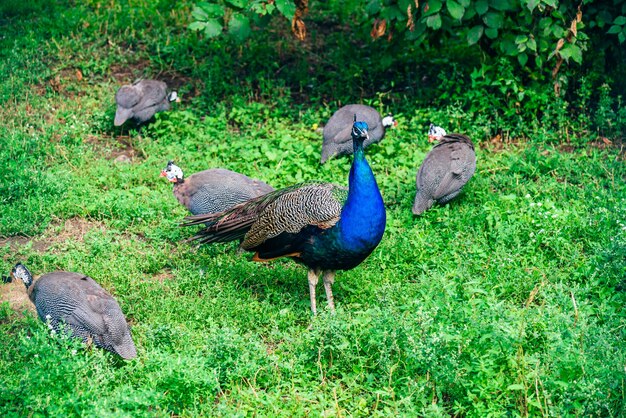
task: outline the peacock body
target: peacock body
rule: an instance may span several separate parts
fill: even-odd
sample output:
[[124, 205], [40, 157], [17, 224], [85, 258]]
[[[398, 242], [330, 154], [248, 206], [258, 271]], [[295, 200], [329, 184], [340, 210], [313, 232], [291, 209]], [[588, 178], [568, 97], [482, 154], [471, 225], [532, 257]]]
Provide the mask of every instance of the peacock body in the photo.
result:
[[315, 285], [322, 274], [330, 309], [335, 310], [331, 288], [336, 270], [348, 270], [357, 266], [371, 254], [381, 240], [385, 229], [386, 219], [385, 207], [373, 173], [365, 157], [363, 143], [368, 137], [366, 122], [354, 122], [352, 131], [354, 151], [354, 158], [349, 176], [348, 189], [331, 183], [309, 182], [274, 191], [217, 214], [201, 215], [188, 217], [185, 225], [206, 224], [206, 228], [200, 231], [194, 238], [203, 243], [230, 241], [243, 238], [241, 248], [255, 253], [253, 261], [267, 261], [281, 257], [289, 257], [308, 267], [309, 285], [312, 311], [316, 314]]

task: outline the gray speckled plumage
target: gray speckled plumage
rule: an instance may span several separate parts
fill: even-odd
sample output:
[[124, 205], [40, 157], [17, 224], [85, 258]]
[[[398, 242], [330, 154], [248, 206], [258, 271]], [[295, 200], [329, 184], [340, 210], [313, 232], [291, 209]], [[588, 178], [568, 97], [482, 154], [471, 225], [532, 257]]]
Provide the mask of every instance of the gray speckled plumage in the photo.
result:
[[131, 85], [122, 86], [117, 92], [115, 98], [117, 104], [117, 108], [114, 123], [115, 126], [120, 126], [129, 119], [133, 119], [138, 123], [144, 123], [151, 119], [158, 112], [168, 110], [170, 106], [170, 101], [176, 100], [176, 92], [169, 93], [164, 82], [156, 80], [140, 80]]
[[[33, 284], [31, 275], [29, 284], [25, 281], [28, 291], [29, 297], [35, 306], [39, 317], [44, 322], [49, 321], [50, 326], [57, 332], [61, 331], [60, 324], [64, 323], [70, 330], [72, 335], [85, 341], [91, 340], [97, 346], [120, 355], [123, 359], [130, 359], [137, 356], [136, 349], [126, 320], [116, 300], [97, 283], [91, 278], [81, 273], [58, 271], [43, 275]], [[18, 264], [14, 271], [21, 265]]]
[[324, 127], [323, 132], [323, 142], [321, 156], [321, 163], [323, 164], [330, 158], [334, 156], [345, 155], [351, 155], [353, 151], [353, 147], [351, 134], [352, 124], [356, 113], [358, 120], [367, 122], [369, 129], [369, 137], [364, 143], [364, 147], [381, 141], [385, 134], [386, 128], [383, 124], [383, 119], [376, 109], [369, 106], [358, 104], [352, 104], [342, 107], [333, 114]]
[[174, 195], [181, 204], [188, 208], [191, 213], [195, 215], [221, 212], [235, 205], [270, 192], [275, 189], [260, 180], [248, 177], [242, 174], [228, 170], [219, 168], [206, 170], [193, 174], [184, 179], [180, 170], [180, 176], [172, 179], [168, 175], [168, 167], [171, 171], [172, 164], [168, 162], [168, 166], [163, 172], [174, 185], [173, 191]]
[[440, 142], [427, 154], [417, 174], [416, 183], [417, 192], [412, 210], [415, 215], [419, 215], [430, 208], [436, 202], [443, 205], [458, 195], [462, 188], [473, 175], [476, 168], [476, 159], [473, 142], [466, 136], [461, 134], [447, 134], [441, 138]]

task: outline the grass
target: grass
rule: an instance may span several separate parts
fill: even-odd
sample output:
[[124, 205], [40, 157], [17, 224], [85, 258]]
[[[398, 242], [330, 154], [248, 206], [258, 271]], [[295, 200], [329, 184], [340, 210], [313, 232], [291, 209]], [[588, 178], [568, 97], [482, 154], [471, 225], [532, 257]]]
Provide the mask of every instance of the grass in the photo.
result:
[[[0, 156], [5, 165], [0, 182], [0, 255], [4, 274], [18, 261], [27, 264], [36, 276], [57, 269], [86, 272], [117, 298], [130, 323], [140, 358], [126, 363], [102, 350], [84, 349], [79, 342], [51, 336], [35, 315], [7, 301], [0, 303], [0, 411], [2, 416], [245, 416], [621, 416], [625, 413], [626, 193], [626, 170], [620, 148], [589, 145], [596, 139], [581, 131], [586, 147], [544, 143], [550, 132], [539, 130], [526, 142], [488, 142], [489, 110], [473, 119], [454, 106], [439, 108], [413, 103], [410, 96], [380, 90], [360, 96], [342, 83], [353, 75], [351, 66], [336, 77], [320, 76], [315, 93], [305, 89], [290, 58], [303, 56], [281, 33], [264, 35], [275, 43], [252, 42], [245, 47], [205, 43], [184, 30], [189, 5], [169, 1], [110, 4], [93, 0], [82, 6], [39, 2], [5, 6], [0, 43], [0, 97]], [[173, 158], [187, 173], [220, 166], [263, 179], [277, 188], [313, 178], [346, 184], [350, 160], [340, 159], [318, 166], [321, 138], [314, 128], [328, 118], [338, 102], [363, 101], [394, 111], [401, 125], [367, 152], [387, 205], [388, 225], [382, 244], [359, 268], [339, 273], [334, 287], [338, 314], [330, 316], [320, 295], [320, 316], [310, 318], [305, 269], [288, 261], [253, 264], [231, 244], [196, 247], [183, 242], [194, 231], [176, 226], [186, 214], [158, 172]], [[478, 144], [478, 169], [460, 199], [415, 218], [410, 212], [416, 171], [429, 148], [424, 135], [431, 119], [469, 134]], [[113, 128], [115, 88], [140, 76], [158, 76], [179, 87], [184, 101], [143, 128]], [[269, 59], [278, 44], [287, 67]], [[122, 153], [131, 158], [130, 164], [115, 160]], [[376, 74], [358, 74], [357, 83]]]

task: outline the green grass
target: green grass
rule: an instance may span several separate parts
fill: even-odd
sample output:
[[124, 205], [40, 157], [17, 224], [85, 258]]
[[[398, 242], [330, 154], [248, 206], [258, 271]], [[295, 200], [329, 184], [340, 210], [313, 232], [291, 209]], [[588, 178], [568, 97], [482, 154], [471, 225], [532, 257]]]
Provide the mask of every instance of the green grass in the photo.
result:
[[[26, 263], [36, 276], [59, 268], [89, 274], [116, 297], [131, 324], [139, 358], [127, 363], [104, 351], [83, 349], [81, 343], [49, 335], [44, 324], [30, 313], [14, 312], [6, 302], [0, 304], [0, 415], [5, 416], [320, 416], [623, 416], [625, 410], [626, 168], [618, 147], [544, 145], [555, 133], [539, 129], [526, 141], [495, 147], [484, 139], [497, 128], [488, 114], [469, 115], [454, 106], [439, 108], [413, 102], [412, 96], [372, 89], [375, 93], [344, 85], [354, 75], [352, 63], [333, 77], [322, 75], [314, 93], [301, 89], [298, 59], [307, 55], [277, 32], [245, 46], [206, 44], [184, 30], [190, 5], [177, 2], [130, 1], [115, 7], [93, 0], [83, 6], [37, 2], [6, 6], [0, 41], [0, 157], [4, 164], [0, 183], [0, 235], [9, 240], [0, 250], [4, 275], [17, 261]], [[291, 262], [252, 263], [231, 244], [196, 247], [182, 241], [194, 232], [177, 226], [186, 213], [158, 173], [172, 158], [188, 173], [212, 167], [224, 167], [263, 179], [277, 188], [313, 178], [347, 184], [349, 158], [318, 165], [321, 139], [314, 126], [325, 121], [339, 102], [364, 101], [395, 112], [401, 125], [367, 152], [387, 205], [388, 227], [380, 247], [357, 269], [339, 273], [334, 288], [338, 314], [330, 315], [320, 294], [320, 316], [311, 319], [305, 269]], [[424, 135], [431, 119], [469, 135], [478, 143], [478, 170], [459, 199], [416, 218], [411, 213], [415, 172], [429, 148]], [[178, 84], [184, 101], [142, 129], [112, 127], [115, 88], [140, 76], [161, 76]], [[270, 60], [278, 44], [287, 68]], [[116, 162], [113, 157], [123, 152], [133, 157], [130, 164]], [[578, 131], [581, 144], [596, 138]], [[356, 75], [367, 78], [386, 77], [375, 73]]]

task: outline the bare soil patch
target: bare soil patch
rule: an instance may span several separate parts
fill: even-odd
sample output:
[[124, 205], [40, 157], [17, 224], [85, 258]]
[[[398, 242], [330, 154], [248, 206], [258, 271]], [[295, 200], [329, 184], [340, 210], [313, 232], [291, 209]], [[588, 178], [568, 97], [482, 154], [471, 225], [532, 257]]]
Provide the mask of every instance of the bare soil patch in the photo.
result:
[[150, 276], [148, 280], [151, 281], [155, 281], [161, 283], [168, 281], [172, 279], [172, 271], [169, 269], [165, 269], [157, 274]]
[[86, 138], [86, 142], [93, 145], [95, 149], [103, 154], [106, 159], [113, 160], [124, 163], [132, 163], [134, 160], [143, 158], [144, 154], [142, 150], [135, 149], [132, 143], [132, 137], [125, 135], [120, 135], [114, 136], [103, 134], [99, 136], [90, 135]]
[[113, 64], [109, 67], [111, 74], [118, 83], [129, 84], [139, 79], [147, 77], [146, 70], [150, 65], [150, 61], [146, 59], [141, 59], [138, 61], [133, 63]]
[[37, 252], [47, 252], [49, 248], [55, 244], [61, 243], [71, 239], [76, 241], [83, 242], [86, 234], [90, 231], [96, 228], [104, 232], [106, 227], [101, 222], [75, 217], [68, 220], [52, 222], [42, 236], [36, 238], [32, 237], [17, 236], [0, 239], [0, 248], [8, 244], [12, 250], [16, 250], [32, 242], [32, 249]]
[[10, 307], [13, 311], [21, 313], [27, 310], [35, 314], [36, 316], [36, 310], [34, 306], [27, 296], [27, 292], [25, 287], [21, 281], [14, 281], [13, 282], [0, 284], [0, 303], [8, 302]]

